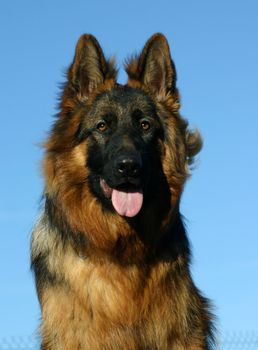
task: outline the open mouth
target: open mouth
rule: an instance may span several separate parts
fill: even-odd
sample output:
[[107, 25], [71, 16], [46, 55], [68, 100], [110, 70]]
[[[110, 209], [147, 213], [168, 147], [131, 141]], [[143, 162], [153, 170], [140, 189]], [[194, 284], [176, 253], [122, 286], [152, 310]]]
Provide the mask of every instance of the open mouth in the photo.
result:
[[140, 211], [142, 207], [143, 201], [143, 193], [141, 189], [127, 186], [122, 186], [118, 188], [111, 188], [106, 182], [103, 178], [100, 178], [100, 185], [106, 198], [110, 199], [115, 210], [120, 216], [133, 217], [137, 215]]

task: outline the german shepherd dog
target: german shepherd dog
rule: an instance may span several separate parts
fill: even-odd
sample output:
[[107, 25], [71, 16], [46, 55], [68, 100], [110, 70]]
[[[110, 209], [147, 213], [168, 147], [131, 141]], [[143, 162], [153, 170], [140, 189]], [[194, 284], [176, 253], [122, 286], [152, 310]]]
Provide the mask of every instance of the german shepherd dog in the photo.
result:
[[201, 294], [192, 280], [189, 269], [190, 261], [189, 243], [179, 209], [180, 199], [185, 182], [190, 173], [189, 167], [202, 145], [200, 133], [189, 130], [187, 121], [179, 115], [179, 95], [176, 85], [176, 72], [166, 38], [158, 32], [148, 40], [139, 56], [129, 59], [125, 65], [129, 80], [125, 86], [116, 82], [117, 71], [113, 60], [107, 60], [97, 40], [91, 35], [82, 35], [78, 42], [73, 62], [69, 68], [60, 103], [60, 111], [45, 146], [43, 170], [45, 180], [44, 201], [44, 211], [35, 226], [32, 239], [32, 265], [35, 275], [37, 291], [42, 311], [41, 334], [41, 350], [151, 350], [158, 349], [189, 350], [210, 349], [214, 347], [212, 320], [209, 302]]

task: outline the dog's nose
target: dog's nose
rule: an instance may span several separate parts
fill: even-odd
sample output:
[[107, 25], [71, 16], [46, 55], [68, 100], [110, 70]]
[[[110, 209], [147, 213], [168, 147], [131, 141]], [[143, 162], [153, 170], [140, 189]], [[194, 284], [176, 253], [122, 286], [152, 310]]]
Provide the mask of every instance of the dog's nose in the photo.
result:
[[138, 177], [140, 174], [142, 163], [141, 158], [137, 156], [121, 156], [115, 159], [115, 168], [117, 172], [120, 176], [127, 177]]

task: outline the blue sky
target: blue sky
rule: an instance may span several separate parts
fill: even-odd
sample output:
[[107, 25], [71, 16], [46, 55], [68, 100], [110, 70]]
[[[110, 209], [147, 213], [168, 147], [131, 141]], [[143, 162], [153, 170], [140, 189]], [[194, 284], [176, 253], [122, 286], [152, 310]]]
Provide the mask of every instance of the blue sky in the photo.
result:
[[[182, 98], [182, 114], [190, 121], [190, 125], [200, 129], [204, 138], [204, 146], [191, 179], [187, 184], [182, 201], [182, 213], [186, 216], [189, 234], [193, 247], [193, 274], [199, 288], [214, 301], [220, 330], [242, 330], [257, 329], [258, 325], [258, 150], [257, 146], [258, 114], [258, 4], [257, 0], [233, 1], [209, 1], [205, 0], [185, 1], [162, 0], [98, 1], [17, 1], [2, 1], [0, 7], [0, 42], [1, 48], [0, 63], [1, 136], [0, 259], [0, 336], [31, 334], [36, 329], [40, 315], [32, 277], [29, 268], [29, 244], [32, 225], [39, 212], [39, 202], [43, 184], [40, 175], [40, 160], [43, 154], [37, 144], [45, 138], [56, 110], [59, 83], [63, 81], [63, 72], [72, 60], [76, 42], [82, 33], [92, 33], [98, 38], [107, 56], [116, 54], [119, 67], [128, 55], [141, 49], [145, 42], [154, 32], [161, 31], [167, 36], [178, 71], [178, 83]], [[125, 73], [120, 71], [120, 82], [125, 82]]]

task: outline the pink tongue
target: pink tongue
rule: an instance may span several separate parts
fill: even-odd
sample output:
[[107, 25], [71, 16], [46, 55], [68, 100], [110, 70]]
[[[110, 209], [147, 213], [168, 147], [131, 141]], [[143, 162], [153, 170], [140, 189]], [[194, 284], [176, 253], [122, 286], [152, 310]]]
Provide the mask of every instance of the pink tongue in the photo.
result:
[[136, 216], [139, 212], [142, 206], [143, 200], [143, 196], [142, 192], [125, 192], [114, 189], [113, 188], [112, 195], [112, 203], [115, 209], [119, 215], [123, 216], [132, 217]]

